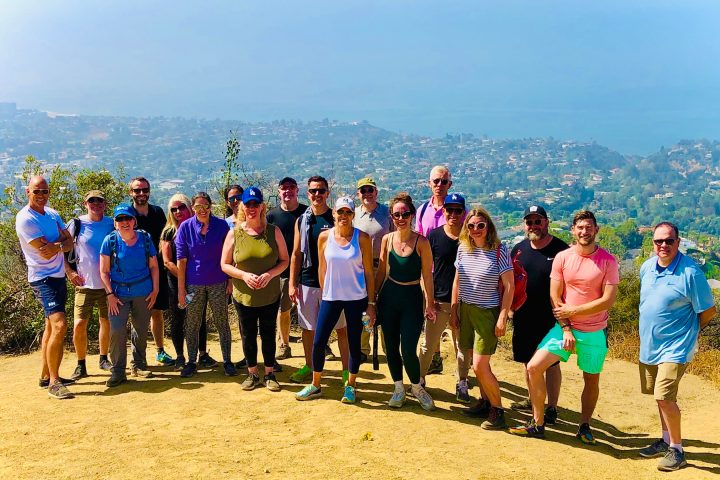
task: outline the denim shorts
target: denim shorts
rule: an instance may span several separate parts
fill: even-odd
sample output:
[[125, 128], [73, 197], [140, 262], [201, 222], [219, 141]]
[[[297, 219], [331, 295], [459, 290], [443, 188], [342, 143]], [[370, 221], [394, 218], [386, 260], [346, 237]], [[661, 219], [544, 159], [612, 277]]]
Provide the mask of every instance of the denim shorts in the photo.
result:
[[58, 312], [65, 312], [67, 296], [67, 286], [65, 276], [61, 277], [46, 277], [40, 280], [30, 282], [30, 285], [36, 297], [43, 307], [46, 317]]

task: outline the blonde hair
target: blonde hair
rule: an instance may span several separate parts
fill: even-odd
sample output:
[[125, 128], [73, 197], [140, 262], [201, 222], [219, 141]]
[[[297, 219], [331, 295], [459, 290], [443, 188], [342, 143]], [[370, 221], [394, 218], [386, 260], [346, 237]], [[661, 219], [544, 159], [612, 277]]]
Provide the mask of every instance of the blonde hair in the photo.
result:
[[480, 248], [475, 245], [470, 236], [467, 225], [470, 219], [474, 217], [482, 217], [486, 223], [486, 228], [487, 232], [486, 237], [486, 245], [482, 249], [489, 250], [496, 250], [501, 244], [496, 228], [488, 211], [481, 207], [475, 207], [467, 213], [459, 237], [460, 244], [464, 246], [468, 251], [472, 251], [476, 248]]
[[436, 165], [431, 169], [430, 173], [430, 177], [432, 177], [432, 172], [437, 172], [443, 175], [446, 174], [450, 180], [452, 177], [451, 173], [447, 167], [443, 165]]
[[167, 231], [172, 229], [177, 230], [179, 225], [177, 220], [171, 211], [171, 207], [173, 203], [179, 201], [187, 207], [189, 212], [191, 212], [191, 202], [189, 198], [185, 195], [181, 193], [176, 193], [169, 198], [166, 214], [166, 223], [162, 231], [161, 236], [164, 236]]
[[[240, 229], [242, 228], [241, 224], [245, 222], [246, 218], [244, 210], [245, 206], [241, 201], [236, 216], [235, 228]], [[261, 221], [263, 226], [267, 226], [267, 217], [266, 219], [267, 211], [267, 204], [263, 201], [260, 205], [260, 210], [259, 217]]]

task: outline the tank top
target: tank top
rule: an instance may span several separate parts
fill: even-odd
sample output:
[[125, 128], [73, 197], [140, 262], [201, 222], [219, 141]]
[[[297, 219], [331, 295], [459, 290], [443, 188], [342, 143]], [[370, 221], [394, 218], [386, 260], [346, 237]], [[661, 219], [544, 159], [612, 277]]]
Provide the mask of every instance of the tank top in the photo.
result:
[[[278, 249], [275, 237], [275, 225], [267, 224], [263, 233], [259, 235], [249, 235], [242, 227], [234, 228], [234, 236], [235, 240], [233, 254], [233, 263], [238, 269], [258, 275], [263, 274], [277, 264], [279, 258]], [[239, 303], [245, 306], [256, 307], [269, 305], [278, 300], [280, 293], [280, 277], [275, 275], [263, 289], [251, 289], [243, 280], [236, 278], [232, 278], [233, 290], [233, 298]]]
[[420, 256], [417, 252], [417, 244], [420, 236], [416, 237], [415, 245], [412, 253], [406, 257], [401, 256], [395, 252], [393, 244], [393, 232], [388, 240], [390, 253], [388, 261], [388, 277], [399, 282], [414, 282], [420, 280], [421, 276], [422, 268]]
[[328, 301], [345, 301], [360, 300], [367, 297], [367, 292], [361, 250], [359, 243], [359, 230], [354, 228], [352, 237], [347, 246], [340, 246], [334, 238], [335, 228], [329, 230], [327, 242], [325, 246], [324, 253], [326, 264], [326, 270], [323, 287], [322, 299]]

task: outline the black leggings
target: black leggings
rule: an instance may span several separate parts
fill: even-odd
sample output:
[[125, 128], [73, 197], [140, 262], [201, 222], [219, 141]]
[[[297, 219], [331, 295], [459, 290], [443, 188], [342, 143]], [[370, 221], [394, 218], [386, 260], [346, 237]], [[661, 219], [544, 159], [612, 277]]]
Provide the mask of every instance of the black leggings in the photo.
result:
[[256, 307], [244, 306], [233, 299], [233, 303], [236, 309], [241, 327], [242, 345], [249, 369], [257, 366], [258, 347], [257, 343], [258, 327], [261, 339], [263, 360], [265, 368], [273, 367], [275, 363], [276, 335], [276, 326], [279, 303], [279, 299], [270, 305]]
[[423, 316], [423, 296], [420, 285], [399, 285], [387, 279], [380, 292], [378, 300], [379, 315], [385, 340], [387, 362], [393, 381], [403, 381], [403, 365], [411, 383], [417, 384], [420, 380], [420, 365], [417, 353], [418, 344], [424, 321]]
[[[185, 340], [184, 329], [186, 314], [186, 309], [180, 309], [178, 305], [178, 296], [177, 279], [168, 272], [169, 302], [171, 318], [170, 325], [171, 337], [176, 354], [184, 356], [184, 342]], [[199, 334], [199, 348], [200, 352], [207, 352], [207, 332], [206, 319], [207, 307], [203, 314], [201, 327]]]

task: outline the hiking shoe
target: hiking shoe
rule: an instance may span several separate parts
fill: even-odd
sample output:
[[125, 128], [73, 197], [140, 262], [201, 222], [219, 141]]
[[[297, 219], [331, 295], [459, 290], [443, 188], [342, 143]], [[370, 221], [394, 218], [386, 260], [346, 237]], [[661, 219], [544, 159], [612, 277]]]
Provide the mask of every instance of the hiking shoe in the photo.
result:
[[123, 375], [124, 376], [112, 376], [105, 382], [106, 386], [112, 388], [112, 387], [116, 387], [126, 382], [127, 381], [127, 377]]
[[[41, 378], [39, 381], [39, 387], [42, 388], [48, 388], [50, 385], [50, 379], [48, 378]], [[75, 383], [75, 379], [66, 379], [68, 378], [59, 377], [58, 379], [62, 384], [66, 386], [71, 385]]]
[[237, 376], [238, 374], [236, 369], [232, 362], [224, 362], [223, 366], [224, 370], [224, 374], [227, 376]]
[[490, 407], [489, 412], [488, 418], [481, 424], [481, 428], [488, 430], [498, 430], [506, 428], [506, 423], [504, 415], [504, 409], [497, 407]]
[[460, 403], [469, 404], [472, 400], [469, 394], [468, 389], [468, 384], [467, 380], [460, 380], [456, 385], [456, 398]]
[[586, 444], [593, 445], [596, 443], [594, 436], [591, 431], [588, 423], [584, 423], [580, 425], [577, 434], [576, 432], [576, 437]]
[[289, 345], [285, 344], [281, 344], [278, 349], [278, 353], [275, 358], [279, 360], [291, 358], [292, 356], [291, 348]]
[[273, 372], [276, 373], [281, 373], [283, 370], [283, 366], [276, 361], [275, 362], [273, 366]]
[[[406, 396], [410, 397], [414, 397], [414, 394], [412, 390], [412, 385], [406, 389]], [[424, 377], [420, 377], [420, 381], [419, 383], [421, 387], [426, 388], [426, 381]]]
[[184, 368], [186, 361], [185, 357], [182, 355], [180, 355], [176, 357], [174, 368], [175, 371], [182, 371]]
[[302, 367], [291, 375], [290, 374], [289, 380], [294, 383], [303, 383], [307, 381], [312, 375], [312, 371], [309, 366], [305, 365]]
[[549, 406], [545, 408], [544, 417], [544, 424], [549, 425], [555, 425], [557, 421], [558, 416], [558, 412], [556, 407]]
[[266, 374], [264, 377], [263, 382], [268, 390], [275, 392], [280, 391], [281, 387], [274, 374]]
[[344, 391], [343, 397], [341, 398], [341, 402], [347, 404], [352, 404], [356, 402], [356, 388], [350, 385], [346, 385]]
[[[217, 366], [218, 362], [214, 359], [207, 352], [205, 353], [199, 357], [198, 362], [199, 366], [200, 366], [204, 368], [213, 368]], [[239, 367], [236, 365], [237, 368], [241, 368]]]
[[235, 363], [235, 365], [236, 369], [240, 370], [241, 369], [246, 369], [248, 365], [247, 364], [247, 360], [248, 359], [244, 358], [240, 361]]
[[180, 374], [180, 377], [185, 378], [189, 378], [193, 376], [197, 373], [197, 366], [195, 363], [189, 362], [190, 363], [186, 363]]
[[404, 404], [406, 400], [406, 395], [404, 390], [402, 391], [395, 391], [389, 400], [388, 405], [393, 408], [401, 408]]
[[110, 371], [112, 368], [112, 363], [107, 359], [103, 359], [99, 361], [99, 368], [102, 370], [106, 371]]
[[490, 410], [490, 406], [489, 402], [481, 398], [475, 405], [468, 408], [462, 410], [461, 413], [466, 416], [472, 418], [488, 418]]
[[167, 366], [174, 365], [175, 361], [172, 357], [163, 350], [163, 351], [158, 352], [156, 355], [156, 361], [158, 365], [163, 366]]
[[153, 377], [153, 372], [147, 369], [147, 367], [141, 366], [132, 366], [131, 369], [131, 375], [134, 377], [138, 377], [149, 378]]
[[413, 387], [413, 394], [420, 404], [423, 409], [427, 411], [434, 411], [435, 407], [433, 400], [427, 392], [421, 385], [417, 387]]
[[57, 380], [53, 384], [49, 385], [48, 391], [48, 395], [52, 398], [61, 399], [71, 399], [75, 397], [66, 387], [61, 381]]
[[526, 398], [522, 400], [517, 402], [512, 402], [510, 408], [515, 411], [528, 412], [532, 412], [532, 404], [530, 398]]
[[438, 374], [442, 373], [443, 369], [443, 362], [442, 358], [437, 351], [433, 356], [429, 367], [428, 368], [427, 375], [434, 374]]
[[520, 436], [524, 436], [534, 438], [545, 438], [545, 425], [537, 425], [534, 419], [531, 419], [523, 425], [509, 428], [509, 433]]
[[257, 374], [250, 373], [241, 384], [241, 388], [244, 390], [249, 391], [262, 384], [259, 377]]
[[652, 458], [658, 456], [663, 456], [667, 453], [669, 446], [662, 438], [657, 440], [650, 445], [639, 450], [639, 454], [641, 457], [648, 458]]
[[685, 454], [679, 450], [673, 447], [669, 447], [663, 458], [659, 462], [657, 468], [661, 471], [675, 471], [687, 465], [687, 462], [685, 458]]
[[336, 359], [336, 358], [330, 346], [328, 345], [326, 345], [325, 350], [325, 357], [326, 361], [331, 361]]
[[295, 395], [296, 400], [305, 401], [314, 399], [318, 398], [323, 395], [321, 389], [311, 384], [305, 387]]
[[71, 379], [75, 381], [79, 380], [81, 378], [87, 377], [89, 376], [87, 371], [86, 366], [78, 364], [75, 369], [72, 375], [71, 374]]

